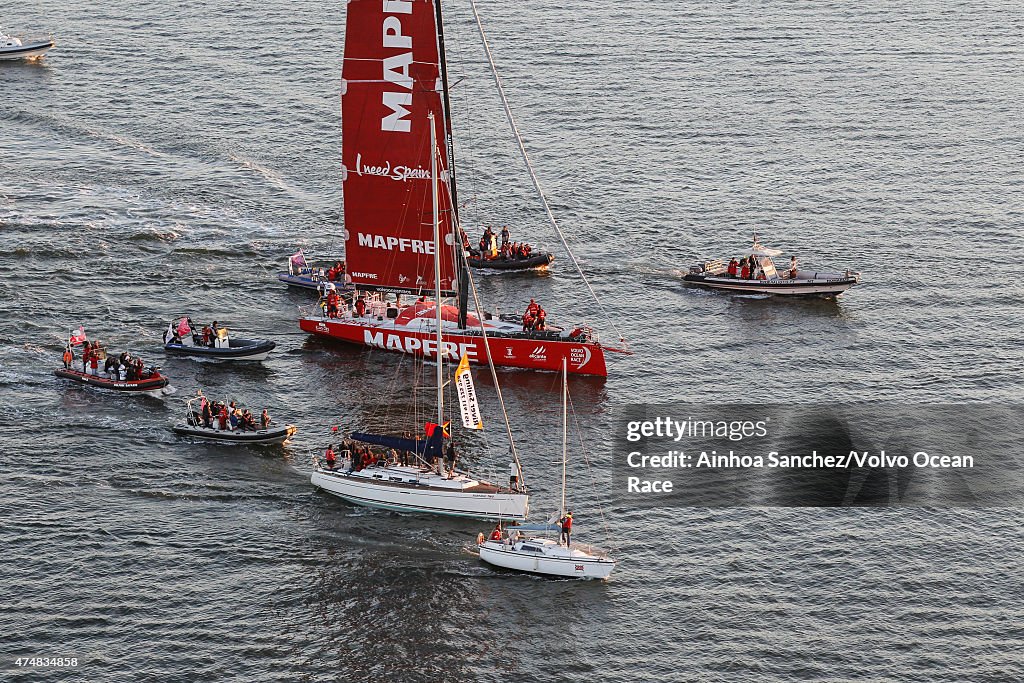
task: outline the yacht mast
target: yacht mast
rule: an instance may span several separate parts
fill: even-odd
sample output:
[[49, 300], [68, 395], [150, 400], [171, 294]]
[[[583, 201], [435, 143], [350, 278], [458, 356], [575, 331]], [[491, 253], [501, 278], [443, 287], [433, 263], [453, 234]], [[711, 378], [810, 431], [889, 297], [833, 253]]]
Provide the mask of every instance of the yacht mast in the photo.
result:
[[[443, 429], [444, 417], [443, 405], [444, 397], [442, 339], [442, 317], [440, 251], [441, 247], [439, 220], [439, 208], [437, 155], [437, 139], [435, 125], [435, 118], [433, 112], [429, 112], [431, 155], [431, 192], [433, 217], [434, 245], [435, 249], [434, 260], [435, 295], [436, 351], [435, 355], [437, 364], [436, 378], [437, 394], [437, 429]], [[443, 457], [438, 457], [438, 463], [439, 473], [444, 474]]]
[[[441, 0], [435, 0], [434, 4], [441, 93], [442, 117], [445, 128], [445, 141], [448, 154], [448, 185], [450, 189], [451, 207], [450, 206], [453, 246], [460, 254], [463, 250], [460, 228], [459, 207], [457, 196], [456, 169], [451, 118], [451, 106], [442, 13]], [[458, 326], [461, 330], [466, 328], [468, 319], [469, 273], [463, 259], [457, 259], [457, 294], [459, 311]]]
[[567, 404], [568, 400], [567, 381], [567, 362], [564, 356], [562, 362], [562, 410], [563, 424], [562, 447], [562, 489], [560, 518], [565, 516], [566, 508], [565, 501], [566, 493], [566, 476], [567, 454]]

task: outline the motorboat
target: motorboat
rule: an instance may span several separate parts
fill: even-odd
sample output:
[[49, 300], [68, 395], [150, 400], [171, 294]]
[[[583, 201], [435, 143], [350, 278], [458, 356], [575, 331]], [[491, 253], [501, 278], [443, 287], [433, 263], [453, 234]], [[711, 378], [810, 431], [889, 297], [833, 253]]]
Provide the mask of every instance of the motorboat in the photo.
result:
[[330, 262], [319, 262], [309, 261], [301, 249], [288, 258], [288, 271], [277, 272], [277, 278], [281, 283], [294, 288], [323, 292], [327, 283], [346, 289], [351, 281], [345, 270], [345, 261], [341, 259]]
[[526, 257], [503, 257], [499, 255], [492, 258], [484, 256], [480, 250], [472, 249], [467, 251], [467, 261], [469, 266], [481, 270], [511, 271], [544, 270], [554, 261], [554, 255], [548, 252], [535, 252]]
[[684, 281], [712, 289], [749, 294], [772, 294], [781, 296], [831, 298], [839, 295], [860, 282], [860, 273], [852, 270], [837, 272], [815, 271], [798, 267], [796, 257], [791, 257], [789, 267], [779, 271], [773, 259], [782, 255], [784, 251], [763, 246], [756, 235], [748, 255], [739, 260], [733, 258], [728, 263], [720, 259], [707, 261], [691, 266], [688, 273], [683, 277]]
[[[77, 330], [71, 332], [63, 354], [64, 367], [54, 370], [55, 376], [85, 385], [113, 391], [133, 393], [146, 393], [157, 397], [175, 393], [175, 389], [157, 366], [147, 366], [138, 358], [126, 352], [118, 356], [108, 356], [106, 349], [97, 342], [89, 342], [84, 326], [80, 326]], [[75, 349], [82, 348], [80, 355], [76, 356]]]
[[21, 59], [39, 59], [56, 44], [51, 36], [15, 36], [0, 30], [0, 59], [6, 60]]
[[[572, 512], [566, 508], [566, 494], [568, 447], [568, 401], [567, 370], [563, 368], [562, 389], [563, 432], [562, 437], [562, 490], [560, 515], [545, 523], [508, 524], [502, 525], [501, 521], [487, 538], [481, 532], [477, 538], [477, 549], [481, 560], [495, 566], [518, 571], [551, 576], [596, 579], [607, 579], [617, 564], [606, 552], [588, 546], [571, 545], [571, 534], [562, 532], [572, 529]], [[542, 536], [524, 536], [525, 531], [556, 532], [560, 535], [558, 541]]]
[[[310, 480], [314, 487], [358, 505], [410, 513], [420, 513], [488, 520], [510, 519], [523, 521], [528, 513], [528, 495], [519, 475], [519, 462], [511, 436], [511, 429], [507, 429], [513, 460], [509, 486], [502, 486], [455, 467], [457, 456], [449, 435], [445, 409], [445, 362], [435, 363], [436, 422], [427, 423], [425, 438], [361, 432], [351, 432], [352, 447], [344, 450], [340, 467], [330, 446], [324, 459], [316, 463]], [[463, 356], [454, 375], [465, 429], [483, 429], [467, 356]], [[439, 174], [434, 154], [430, 172], [433, 202], [434, 248], [440, 244], [440, 208], [438, 204]], [[435, 348], [444, 348], [444, 329], [441, 324], [441, 311], [439, 307], [432, 311], [435, 317], [432, 335]], [[428, 113], [431, 126], [430, 144], [436, 151], [438, 138], [434, 125], [434, 114]], [[388, 450], [382, 458], [368, 449], [371, 444]], [[418, 421], [421, 412], [413, 408], [409, 417]], [[440, 259], [434, 259], [435, 270], [440, 268]], [[435, 276], [435, 287], [440, 287], [440, 278]], [[496, 391], [501, 392], [494, 376]], [[405, 454], [399, 461], [398, 452]]]
[[161, 374], [158, 368], [151, 366], [144, 370], [140, 378], [136, 380], [122, 380], [103, 374], [92, 375], [88, 372], [72, 368], [59, 368], [54, 371], [55, 376], [81, 384], [109, 390], [132, 393], [145, 393], [156, 396], [166, 395], [175, 391], [169, 385], [169, 379]]
[[197, 409], [196, 403], [206, 399], [200, 391], [200, 395], [188, 400], [185, 420], [172, 427], [173, 432], [178, 435], [222, 443], [258, 445], [278, 445], [286, 443], [297, 430], [296, 426], [290, 424], [254, 429], [235, 428], [219, 429], [217, 419], [212, 419], [209, 426], [204, 425], [201, 406]]
[[207, 343], [203, 343], [204, 335], [196, 330], [190, 318], [182, 317], [176, 325], [172, 320], [164, 334], [164, 349], [168, 354], [216, 360], [249, 361], [264, 361], [276, 346], [274, 341], [232, 337], [228, 328], [219, 326], [206, 333]]

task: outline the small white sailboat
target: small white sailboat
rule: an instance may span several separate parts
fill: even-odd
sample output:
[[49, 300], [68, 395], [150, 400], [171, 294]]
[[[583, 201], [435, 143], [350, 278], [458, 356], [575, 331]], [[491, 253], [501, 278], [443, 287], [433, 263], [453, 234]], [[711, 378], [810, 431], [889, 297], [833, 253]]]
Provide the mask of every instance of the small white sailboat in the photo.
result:
[[[589, 547], [571, 546], [571, 535], [563, 531], [566, 518], [571, 529], [572, 512], [566, 509], [565, 499], [566, 491], [567, 437], [568, 428], [567, 413], [568, 398], [567, 373], [563, 366], [563, 410], [562, 487], [561, 512], [559, 523], [535, 524], [525, 524], [507, 527], [503, 533], [500, 524], [487, 539], [481, 532], [477, 539], [480, 560], [496, 566], [530, 573], [564, 577], [606, 579], [615, 568], [616, 562], [605, 552]], [[522, 531], [556, 531], [560, 533], [559, 541], [540, 536], [526, 537], [522, 535]]]
[[[317, 463], [311, 476], [311, 484], [355, 504], [403, 512], [422, 513], [490, 520], [525, 520], [528, 513], [528, 495], [521, 476], [521, 467], [508, 429], [513, 462], [509, 486], [501, 486], [460, 470], [445, 465], [444, 363], [436, 363], [437, 421], [425, 439], [358, 433], [351, 434], [353, 441], [381, 446], [412, 454], [418, 464], [410, 465], [389, 461], [375, 462], [366, 466], [349, 456], [339, 468], [327, 463]], [[440, 252], [439, 188], [437, 137], [431, 112], [431, 144], [434, 149], [431, 166], [435, 254]], [[468, 361], [464, 355], [455, 379], [463, 406], [463, 424], [470, 428], [483, 428], [478, 418], [468, 418], [466, 403], [477, 404], [469, 376], [469, 393], [463, 387], [469, 372]], [[444, 348], [441, 307], [435, 307], [436, 348]], [[435, 274], [440, 268], [440, 258], [434, 258]], [[438, 274], [433, 282], [439, 291], [441, 279]], [[480, 425], [469, 426], [471, 421]]]
[[0, 29], [0, 59], [8, 60], [19, 59], [36, 59], [41, 57], [55, 45], [53, 38], [48, 36], [17, 36], [7, 33]]

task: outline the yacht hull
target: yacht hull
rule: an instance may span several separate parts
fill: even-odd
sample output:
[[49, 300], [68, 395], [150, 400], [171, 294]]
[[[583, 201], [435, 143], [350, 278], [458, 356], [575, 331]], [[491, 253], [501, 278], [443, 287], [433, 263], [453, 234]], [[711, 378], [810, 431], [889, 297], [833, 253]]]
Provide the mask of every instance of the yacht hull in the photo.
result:
[[481, 560], [496, 566], [524, 572], [554, 576], [578, 578], [607, 579], [615, 566], [615, 562], [607, 558], [599, 557], [558, 546], [557, 550], [565, 556], [559, 556], [541, 552], [530, 552], [522, 550], [523, 546], [530, 546], [530, 543], [518, 543], [514, 546], [502, 542], [486, 541], [478, 546]]
[[524, 494], [499, 492], [481, 493], [456, 490], [443, 490], [413, 485], [404, 486], [391, 483], [377, 483], [373, 480], [351, 475], [341, 470], [333, 471], [316, 468], [311, 476], [311, 483], [321, 490], [344, 499], [354, 504], [400, 512], [430, 514], [493, 521], [525, 520], [528, 512], [528, 495]]
[[[556, 334], [533, 333], [514, 336], [502, 336], [489, 332], [488, 345], [495, 366], [548, 371], [561, 371], [563, 358], [567, 360], [568, 372], [574, 374], [607, 377], [607, 369], [603, 347], [593, 342], [567, 341]], [[336, 318], [304, 317], [299, 320], [300, 328], [307, 333], [374, 348], [407, 353], [430, 359], [436, 358], [436, 333], [421, 326], [417, 329], [397, 323], [393, 319], [363, 318]], [[487, 364], [487, 353], [482, 335], [467, 334], [452, 326], [444, 331], [444, 355], [457, 363], [463, 354], [474, 364]]]

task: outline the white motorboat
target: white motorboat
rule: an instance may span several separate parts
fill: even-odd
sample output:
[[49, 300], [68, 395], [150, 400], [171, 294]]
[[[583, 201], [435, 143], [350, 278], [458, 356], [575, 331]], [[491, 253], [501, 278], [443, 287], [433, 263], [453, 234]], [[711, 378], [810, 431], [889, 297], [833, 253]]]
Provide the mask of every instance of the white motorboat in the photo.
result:
[[762, 246], [755, 234], [753, 245], [748, 255], [739, 260], [733, 258], [727, 263], [720, 259], [708, 261], [693, 265], [683, 279], [688, 282], [713, 289], [750, 294], [770, 294], [786, 296], [830, 298], [838, 296], [860, 282], [860, 273], [852, 270], [837, 272], [814, 271], [797, 267], [795, 256], [791, 258], [789, 267], [779, 272], [772, 258], [782, 255], [783, 251]]
[[[364, 463], [362, 457], [349, 450], [339, 469], [326, 461], [316, 463], [310, 482], [322, 490], [359, 505], [399, 511], [493, 520], [524, 520], [528, 513], [528, 494], [522, 481], [520, 464], [508, 429], [510, 448], [514, 460], [509, 487], [500, 486], [464, 471], [446, 466], [444, 458], [446, 434], [444, 361], [436, 363], [436, 422], [430, 425], [425, 439], [356, 432], [351, 435], [353, 442], [380, 446], [413, 456], [414, 465], [401, 465], [394, 461]], [[462, 412], [463, 426], [469, 429], [483, 429], [467, 358], [464, 354], [454, 377]], [[438, 157], [438, 153], [432, 155], [431, 170], [435, 254], [440, 252], [439, 188]], [[435, 332], [437, 348], [444, 348], [441, 307], [435, 307]], [[434, 116], [430, 112], [430, 143], [437, 152], [437, 134]], [[440, 288], [440, 259], [434, 258], [436, 291]], [[491, 364], [491, 368], [500, 400], [500, 389]]]
[[[564, 577], [606, 579], [617, 565], [606, 553], [589, 546], [585, 548], [571, 544], [571, 534], [562, 533], [564, 523], [571, 531], [572, 513], [566, 510], [566, 481], [568, 417], [567, 412], [568, 403], [567, 372], [563, 367], [563, 402], [562, 485], [561, 516], [557, 523], [510, 525], [503, 530], [500, 523], [487, 539], [482, 533], [477, 536], [477, 544], [480, 559], [495, 566], [531, 573]], [[559, 532], [559, 541], [540, 536], [528, 537], [522, 536], [525, 531]]]
[[36, 59], [41, 57], [56, 44], [50, 36], [15, 36], [0, 30], [0, 59], [10, 60], [15, 59]]

